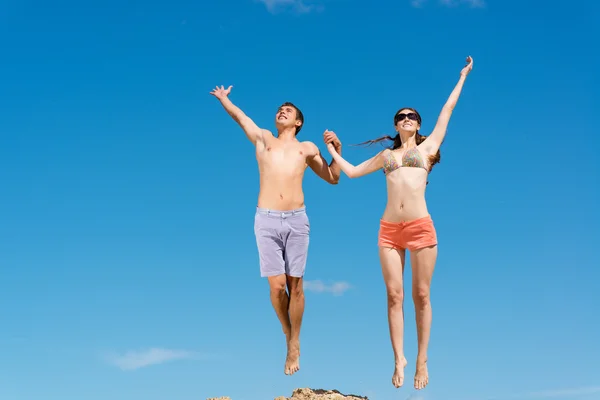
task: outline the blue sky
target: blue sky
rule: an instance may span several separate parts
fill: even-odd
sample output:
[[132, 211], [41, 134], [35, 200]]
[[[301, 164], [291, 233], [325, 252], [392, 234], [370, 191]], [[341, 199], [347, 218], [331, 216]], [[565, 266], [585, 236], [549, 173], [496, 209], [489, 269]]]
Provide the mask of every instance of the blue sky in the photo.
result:
[[[597, 255], [600, 233], [597, 115], [598, 61], [593, 52], [598, 8], [591, 0], [565, 3], [506, 0], [438, 1], [270, 0], [99, 2], [0, 1], [1, 78], [0, 105], [0, 394], [1, 400], [188, 400], [227, 395], [236, 400], [264, 400], [291, 393], [297, 387], [333, 388], [379, 400], [597, 399], [600, 394], [599, 264]], [[385, 292], [376, 249], [377, 224], [385, 205], [385, 179], [380, 173], [330, 186], [307, 170], [304, 190], [312, 228], [300, 372], [291, 377], [283, 375], [284, 339], [269, 300], [266, 280], [260, 279], [253, 224], [259, 180], [253, 148], [209, 91], [217, 85], [234, 85], [230, 98], [260, 125], [273, 130], [275, 109], [284, 101], [296, 102], [307, 118], [300, 139], [315, 141], [330, 160], [321, 139], [325, 128], [338, 132], [348, 161], [359, 163], [379, 150], [347, 146], [392, 132], [392, 118], [398, 107], [413, 106], [423, 115], [423, 133], [429, 133], [469, 54], [475, 62], [449, 126], [441, 162], [431, 174], [426, 198], [441, 241], [432, 290], [434, 319], [429, 358], [430, 386], [417, 394], [411, 387], [416, 349], [413, 304], [406, 303], [407, 384], [399, 390], [392, 388], [393, 357], [388, 333]]]

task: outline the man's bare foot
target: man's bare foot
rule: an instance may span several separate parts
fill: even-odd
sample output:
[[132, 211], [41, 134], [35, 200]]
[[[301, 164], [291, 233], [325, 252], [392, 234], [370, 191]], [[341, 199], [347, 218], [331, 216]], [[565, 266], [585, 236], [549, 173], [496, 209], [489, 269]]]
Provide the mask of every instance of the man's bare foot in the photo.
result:
[[292, 375], [300, 369], [299, 365], [300, 349], [300, 344], [298, 340], [289, 340], [288, 343], [288, 351], [286, 359], [285, 367], [284, 371], [286, 375]]
[[402, 386], [403, 385], [404, 377], [404, 369], [407, 365], [407, 361], [405, 357], [402, 357], [402, 359], [400, 362], [396, 362], [394, 374], [392, 378], [392, 382], [395, 387], [398, 388]]
[[427, 359], [421, 361], [417, 361], [415, 376], [414, 381], [414, 385], [415, 389], [419, 390], [425, 388], [428, 383], [428, 378]]

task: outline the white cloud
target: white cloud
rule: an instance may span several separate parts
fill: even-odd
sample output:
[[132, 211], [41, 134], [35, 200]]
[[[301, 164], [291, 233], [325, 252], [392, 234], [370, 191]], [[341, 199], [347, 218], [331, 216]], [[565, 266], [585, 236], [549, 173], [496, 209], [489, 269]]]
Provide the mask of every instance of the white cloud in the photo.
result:
[[487, 398], [486, 400], [506, 400], [513, 399], [530, 400], [537, 399], [566, 398], [570, 398], [574, 399], [580, 396], [592, 394], [600, 393], [600, 386], [591, 386], [589, 387], [585, 387], [561, 389], [557, 389], [534, 392], [524, 393]]
[[569, 397], [580, 396], [590, 394], [600, 393], [600, 386], [593, 387], [585, 387], [565, 389], [550, 390], [537, 392], [533, 392], [519, 397], [523, 398], [533, 399], [536, 398], [544, 398], [565, 397]]
[[106, 356], [106, 360], [110, 363], [125, 371], [128, 370], [134, 370], [171, 361], [193, 358], [197, 356], [195, 353], [187, 351], [177, 350], [173, 350], [158, 348], [152, 348], [142, 351], [128, 351], [123, 354], [110, 354]]
[[[439, 4], [449, 7], [453, 7], [458, 6], [462, 4], [469, 6], [473, 8], [481, 8], [485, 7], [485, 0], [439, 0]], [[411, 5], [416, 8], [421, 8], [428, 0], [411, 0]]]
[[473, 8], [482, 8], [486, 5], [485, 4], [484, 0], [440, 0], [440, 3], [447, 6], [457, 6], [461, 4], [465, 4]]
[[264, 4], [270, 13], [275, 14], [281, 11], [288, 9], [296, 12], [301, 14], [310, 12], [316, 8], [312, 5], [308, 5], [302, 0], [257, 0]]
[[405, 399], [408, 400], [425, 400], [425, 397], [422, 395], [420, 394], [412, 393]]
[[330, 285], [325, 284], [319, 280], [313, 281], [304, 281], [304, 289], [310, 291], [321, 293], [325, 292], [329, 292], [336, 296], [340, 296], [351, 287], [349, 283], [343, 281], [335, 282]]

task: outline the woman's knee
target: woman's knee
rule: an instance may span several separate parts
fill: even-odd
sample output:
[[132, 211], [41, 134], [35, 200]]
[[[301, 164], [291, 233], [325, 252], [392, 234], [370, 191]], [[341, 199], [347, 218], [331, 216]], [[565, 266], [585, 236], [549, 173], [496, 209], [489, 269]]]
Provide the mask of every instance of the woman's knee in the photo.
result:
[[387, 285], [387, 292], [388, 304], [390, 308], [402, 307], [404, 296], [404, 290], [402, 285]]
[[430, 287], [427, 285], [418, 285], [413, 288], [413, 301], [417, 307], [427, 307], [430, 303]]

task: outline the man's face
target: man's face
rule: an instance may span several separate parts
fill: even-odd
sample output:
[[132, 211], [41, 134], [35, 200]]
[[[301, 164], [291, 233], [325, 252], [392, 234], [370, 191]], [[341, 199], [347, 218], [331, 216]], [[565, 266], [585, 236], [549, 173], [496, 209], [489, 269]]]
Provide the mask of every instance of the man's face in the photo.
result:
[[276, 126], [282, 128], [286, 128], [296, 126], [300, 126], [301, 122], [297, 118], [297, 112], [295, 108], [289, 105], [285, 105], [280, 107], [277, 112], [275, 117], [276, 121]]

